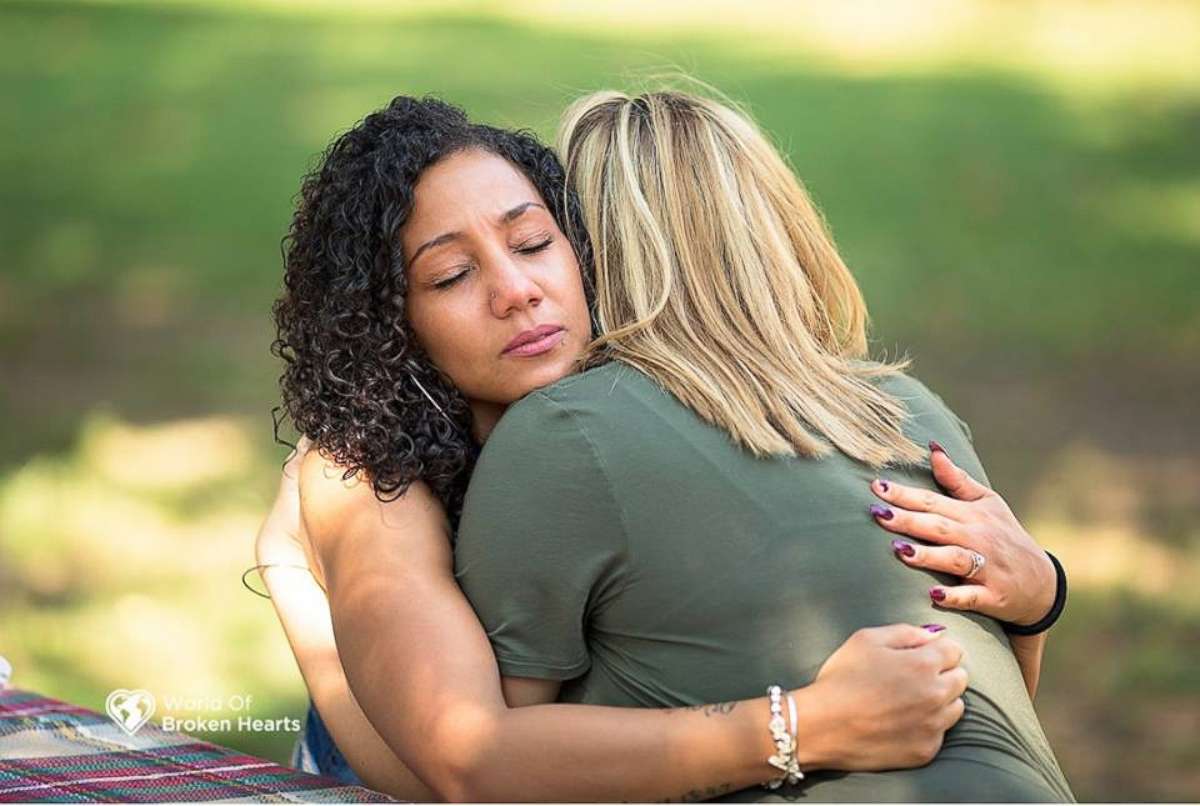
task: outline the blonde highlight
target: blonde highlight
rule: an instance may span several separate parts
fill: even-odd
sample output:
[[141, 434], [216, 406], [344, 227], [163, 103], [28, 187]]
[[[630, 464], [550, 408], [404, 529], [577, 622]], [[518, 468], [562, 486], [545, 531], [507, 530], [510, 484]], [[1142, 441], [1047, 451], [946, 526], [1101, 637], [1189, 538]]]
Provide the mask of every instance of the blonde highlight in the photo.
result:
[[618, 359], [647, 374], [708, 422], [726, 430], [734, 440], [758, 456], [778, 455], [825, 456], [834, 448], [873, 467], [920, 460], [924, 452], [902, 433], [907, 413], [902, 403], [878, 388], [876, 380], [902, 371], [904, 364], [867, 362], [866, 309], [859, 287], [839, 255], [821, 215], [784, 160], [751, 120], [723, 103], [677, 90], [634, 95], [605, 90], [585, 97], [568, 108], [560, 128], [559, 149], [591, 240], [595, 271], [596, 317], [601, 335], [587, 348], [587, 363]]

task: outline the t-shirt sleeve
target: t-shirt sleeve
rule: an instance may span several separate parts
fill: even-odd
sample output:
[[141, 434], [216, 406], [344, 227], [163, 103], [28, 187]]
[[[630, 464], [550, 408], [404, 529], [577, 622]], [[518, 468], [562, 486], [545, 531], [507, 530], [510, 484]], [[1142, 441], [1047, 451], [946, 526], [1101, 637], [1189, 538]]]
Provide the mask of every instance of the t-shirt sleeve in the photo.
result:
[[586, 636], [592, 615], [619, 587], [625, 554], [625, 538], [621, 517], [599, 454], [573, 410], [538, 391], [511, 407], [492, 432], [479, 458], [468, 490], [455, 547], [455, 574], [486, 630], [503, 675], [566, 680], [582, 675], [591, 666]]
[[920, 384], [922, 388], [932, 400], [938, 410], [948, 423], [955, 427], [968, 443], [973, 444], [973, 435], [967, 422], [960, 417], [949, 407], [941, 396], [929, 389], [924, 384]]
[[921, 440], [936, 439], [944, 445], [953, 461], [974, 478], [984, 484], [990, 486], [990, 481], [975, 451], [972, 432], [968, 424], [953, 411], [938, 394], [929, 389], [925, 384], [911, 376], [900, 376], [894, 390], [905, 403], [913, 418], [914, 430]]

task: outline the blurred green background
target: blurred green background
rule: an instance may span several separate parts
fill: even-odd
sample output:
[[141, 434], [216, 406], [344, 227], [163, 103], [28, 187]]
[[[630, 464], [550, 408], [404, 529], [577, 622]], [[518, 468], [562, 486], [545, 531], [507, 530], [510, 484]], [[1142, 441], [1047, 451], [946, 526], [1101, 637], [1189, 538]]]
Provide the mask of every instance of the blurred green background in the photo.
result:
[[[823, 209], [869, 300], [878, 350], [911, 353], [917, 373], [969, 422], [992, 480], [1036, 536], [1065, 561], [1074, 582], [1070, 609], [1051, 637], [1037, 708], [1079, 798], [1094, 800], [1200, 800], [1200, 303], [1200, 6], [1184, 2], [1014, 2], [608, 3], [160, 2], [0, 2], [0, 68], [7, 97], [0, 118], [0, 651], [15, 665], [14, 684], [100, 709], [113, 687], [180, 696], [254, 695], [254, 717], [302, 716], [305, 691], [269, 605], [238, 584], [283, 457], [272, 441], [269, 410], [277, 400], [269, 308], [281, 284], [280, 243], [302, 175], [331, 138], [398, 93], [438, 93], [488, 123], [529, 127], [550, 138], [564, 103], [588, 89], [631, 85], [652, 70], [681, 69], [744, 101], [785, 151]], [[234, 733], [206, 737], [282, 761], [292, 735]]]

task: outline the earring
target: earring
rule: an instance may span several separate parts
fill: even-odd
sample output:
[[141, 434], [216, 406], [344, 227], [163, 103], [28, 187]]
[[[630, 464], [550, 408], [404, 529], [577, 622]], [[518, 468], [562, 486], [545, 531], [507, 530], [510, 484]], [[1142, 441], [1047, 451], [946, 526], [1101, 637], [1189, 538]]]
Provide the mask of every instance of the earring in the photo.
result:
[[445, 419], [453, 426], [455, 426], [454, 422], [420, 382], [417, 378], [415, 374], [410, 374], [411, 379], [421, 392]]

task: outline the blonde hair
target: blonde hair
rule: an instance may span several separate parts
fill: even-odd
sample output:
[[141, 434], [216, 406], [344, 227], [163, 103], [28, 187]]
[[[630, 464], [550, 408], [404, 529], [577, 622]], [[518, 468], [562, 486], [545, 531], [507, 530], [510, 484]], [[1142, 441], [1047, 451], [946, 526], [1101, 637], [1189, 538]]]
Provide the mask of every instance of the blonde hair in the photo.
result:
[[634, 97], [608, 90], [583, 97], [567, 110], [560, 130], [559, 151], [566, 165], [569, 186], [578, 194], [594, 257], [598, 321], [602, 335], [588, 347], [587, 362], [618, 359], [647, 374], [705, 420], [721, 428], [755, 455], [825, 456], [833, 448], [872, 466], [921, 460], [924, 452], [902, 433], [906, 408], [871, 381], [900, 372], [904, 364], [866, 363], [866, 309], [858, 285], [840, 257], [818, 211], [783, 159], [748, 118], [714, 100], [675, 91], [650, 92]]

